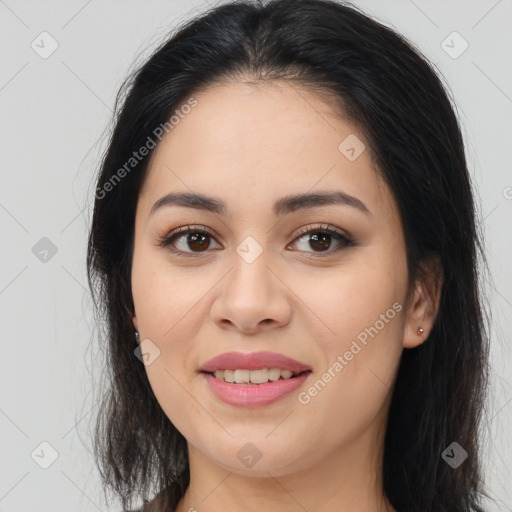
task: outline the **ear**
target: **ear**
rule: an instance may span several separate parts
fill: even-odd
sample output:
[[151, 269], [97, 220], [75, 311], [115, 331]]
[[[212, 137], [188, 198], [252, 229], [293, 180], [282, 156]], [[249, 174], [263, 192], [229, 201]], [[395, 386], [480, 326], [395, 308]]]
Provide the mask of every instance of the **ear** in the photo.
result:
[[[432, 329], [439, 310], [443, 280], [443, 271], [439, 255], [434, 255], [426, 258], [422, 264], [419, 274], [420, 276], [416, 281], [412, 298], [407, 312], [406, 319], [403, 342], [404, 348], [413, 348], [423, 343], [428, 337]], [[423, 332], [418, 332], [419, 328], [423, 329]]]
[[[135, 313], [132, 317], [132, 322], [135, 330], [138, 331], [139, 331], [138, 325], [138, 321], [136, 316]], [[140, 344], [140, 340], [138, 343]]]

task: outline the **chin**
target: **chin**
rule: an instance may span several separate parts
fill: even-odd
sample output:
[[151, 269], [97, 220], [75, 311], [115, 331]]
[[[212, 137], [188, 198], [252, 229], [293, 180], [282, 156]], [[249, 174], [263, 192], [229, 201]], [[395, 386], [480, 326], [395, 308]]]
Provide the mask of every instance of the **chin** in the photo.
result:
[[[245, 436], [243, 441], [230, 442], [220, 453], [210, 453], [211, 459], [224, 468], [237, 474], [248, 476], [267, 478], [271, 475], [274, 476], [282, 476], [305, 469], [306, 464], [302, 452], [300, 453], [291, 445], [284, 445], [281, 440], [276, 438], [276, 443], [269, 440], [261, 439], [259, 442], [256, 438], [254, 442], [248, 441], [249, 437]], [[235, 457], [227, 457], [226, 454], [231, 452]]]

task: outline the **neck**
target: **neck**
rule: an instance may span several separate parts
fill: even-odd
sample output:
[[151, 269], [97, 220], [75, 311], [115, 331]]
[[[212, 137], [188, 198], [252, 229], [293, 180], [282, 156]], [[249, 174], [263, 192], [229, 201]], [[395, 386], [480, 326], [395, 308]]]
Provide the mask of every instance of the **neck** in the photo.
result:
[[219, 466], [189, 443], [190, 485], [176, 508], [176, 512], [193, 512], [203, 510], [214, 512], [238, 509], [253, 512], [264, 510], [268, 512], [282, 512], [284, 506], [286, 510], [315, 510], [315, 512], [395, 512], [383, 490], [381, 473], [382, 455], [382, 435], [376, 440], [374, 431], [369, 428], [366, 432], [354, 439], [346, 440], [344, 444], [331, 451], [327, 457], [306, 469], [278, 476], [269, 471], [263, 476], [246, 476]]

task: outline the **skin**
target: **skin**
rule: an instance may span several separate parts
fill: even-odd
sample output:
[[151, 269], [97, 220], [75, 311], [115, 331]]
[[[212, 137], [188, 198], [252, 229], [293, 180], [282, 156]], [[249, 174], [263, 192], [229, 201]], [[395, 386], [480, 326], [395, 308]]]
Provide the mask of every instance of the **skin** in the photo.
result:
[[[198, 103], [161, 141], [151, 157], [147, 179], [139, 197], [136, 214], [132, 285], [134, 308], [133, 325], [140, 333], [140, 340], [150, 339], [161, 353], [146, 369], [148, 378], [163, 411], [188, 441], [191, 483], [177, 509], [266, 511], [367, 512], [394, 510], [384, 495], [381, 477], [382, 446], [392, 390], [402, 350], [420, 345], [428, 337], [440, 303], [433, 271], [416, 283], [409, 307], [405, 306], [408, 280], [402, 224], [392, 194], [375, 169], [368, 150], [351, 162], [337, 147], [350, 133], [365, 141], [355, 125], [336, 116], [327, 102], [315, 93], [284, 82], [249, 85], [239, 82], [212, 85], [195, 96]], [[299, 390], [268, 406], [240, 409], [220, 401], [211, 392], [198, 368], [213, 356], [233, 350], [279, 352], [311, 366], [313, 372]], [[297, 394], [307, 389], [343, 354], [362, 331], [374, 324], [395, 302], [404, 306], [307, 405], [299, 402]], [[276, 219], [271, 205], [285, 195], [339, 189], [361, 200], [371, 212], [369, 216], [348, 205], [330, 205], [300, 210]], [[229, 216], [178, 206], [166, 207], [149, 216], [152, 205], [169, 191], [203, 193], [226, 201]], [[173, 245], [189, 254], [180, 257], [157, 243], [174, 229], [191, 224], [207, 227], [212, 232], [204, 246], [188, 242], [186, 233]], [[323, 223], [352, 235], [357, 245], [347, 246], [333, 238], [315, 246], [309, 235], [299, 241], [298, 228], [317, 228]], [[248, 235], [254, 238], [264, 251], [253, 263], [247, 263], [235, 250]], [[249, 469], [236, 455], [250, 441], [261, 452], [261, 459]]]

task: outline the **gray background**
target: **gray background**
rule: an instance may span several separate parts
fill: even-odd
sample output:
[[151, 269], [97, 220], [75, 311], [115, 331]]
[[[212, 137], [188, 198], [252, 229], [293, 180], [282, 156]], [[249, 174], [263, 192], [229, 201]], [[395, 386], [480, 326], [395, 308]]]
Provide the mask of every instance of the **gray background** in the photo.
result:
[[[0, 204], [1, 245], [0, 302], [2, 337], [0, 421], [2, 474], [0, 485], [0, 511], [106, 511], [90, 449], [90, 428], [95, 415], [95, 391], [101, 370], [102, 350], [90, 345], [95, 332], [85, 271], [85, 247], [94, 190], [93, 177], [106, 144], [102, 137], [110, 123], [115, 94], [126, 75], [159, 42], [174, 25], [214, 4], [210, 1], [42, 1], [0, 0], [0, 44], [3, 62], [0, 71], [0, 138], [2, 145]], [[433, 61], [449, 83], [459, 109], [492, 275], [486, 286], [492, 318], [492, 383], [489, 415], [490, 433], [484, 440], [487, 487], [498, 504], [489, 504], [489, 511], [512, 510], [511, 460], [512, 408], [510, 335], [512, 327], [512, 275], [509, 268], [512, 243], [512, 150], [512, 0], [435, 0], [359, 0], [354, 3], [408, 37]], [[55, 52], [42, 59], [51, 48], [52, 41], [59, 45]]]

